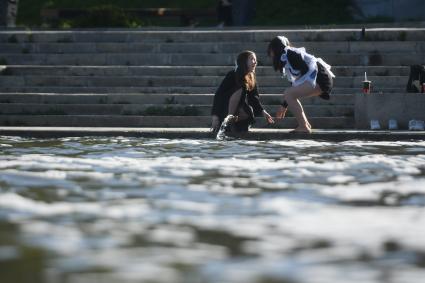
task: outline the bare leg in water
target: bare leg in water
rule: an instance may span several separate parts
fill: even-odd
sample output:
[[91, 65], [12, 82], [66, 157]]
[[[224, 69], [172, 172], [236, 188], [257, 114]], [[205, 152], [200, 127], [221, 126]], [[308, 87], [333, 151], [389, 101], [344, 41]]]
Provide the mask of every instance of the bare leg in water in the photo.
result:
[[301, 104], [299, 100], [300, 99], [308, 97], [319, 96], [321, 92], [320, 86], [316, 84], [314, 89], [309, 82], [305, 82], [299, 86], [287, 88], [285, 92], [283, 99], [287, 101], [288, 105], [288, 109], [292, 112], [295, 117], [297, 121], [298, 125], [294, 130], [294, 132], [298, 132], [311, 133], [311, 126], [305, 114]]

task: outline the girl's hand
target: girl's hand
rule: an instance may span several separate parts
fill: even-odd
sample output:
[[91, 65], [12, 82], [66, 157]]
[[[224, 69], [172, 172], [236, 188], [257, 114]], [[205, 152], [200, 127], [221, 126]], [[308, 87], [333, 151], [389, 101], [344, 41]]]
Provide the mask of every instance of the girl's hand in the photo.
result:
[[213, 115], [212, 118], [211, 127], [210, 131], [215, 132], [219, 130], [220, 124], [219, 117], [215, 115]]
[[267, 111], [263, 110], [263, 115], [266, 120], [269, 124], [273, 124], [274, 122], [274, 121], [272, 117]]
[[279, 119], [283, 119], [285, 117], [287, 110], [287, 108], [282, 106], [279, 106], [279, 108], [276, 113], [276, 118]]

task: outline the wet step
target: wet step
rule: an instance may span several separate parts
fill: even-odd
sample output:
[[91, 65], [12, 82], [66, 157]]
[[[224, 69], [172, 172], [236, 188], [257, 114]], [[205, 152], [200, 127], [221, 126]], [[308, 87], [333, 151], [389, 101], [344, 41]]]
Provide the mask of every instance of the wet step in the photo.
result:
[[[219, 76], [223, 77], [230, 70], [229, 66], [52, 66], [30, 65], [10, 65], [6, 66], [0, 66], [0, 74], [6, 76], [10, 75], [21, 76], [23, 75], [46, 76], [52, 75], [57, 76], [147, 76], [205, 76]], [[368, 75], [375, 76], [409, 76], [410, 66], [333, 66], [332, 69], [336, 76], [362, 76], [366, 71]], [[258, 66], [256, 69], [257, 76], [280, 76], [269, 66]]]
[[[207, 105], [187, 104], [47, 104], [25, 103], [0, 103], [0, 114], [3, 115], [118, 115], [161, 116], [210, 116], [211, 110], [211, 104]], [[353, 117], [354, 113], [354, 109], [353, 105], [310, 105], [308, 99], [303, 106], [304, 110], [309, 116], [316, 117], [346, 116]], [[277, 105], [264, 105], [265, 109], [270, 112], [276, 112], [279, 106]]]
[[[209, 53], [207, 54], [237, 53], [243, 50], [252, 50], [259, 53], [264, 53], [267, 48], [268, 42], [214, 42], [164, 42], [160, 43], [140, 42], [123, 43], [107, 42], [86, 42], [82, 43], [76, 42], [58, 42], [44, 43], [18, 42], [0, 43], [0, 53], [23, 54], [35, 54], [39, 53], [60, 54], [108, 53], [158, 53], [162, 54], [167, 53]], [[425, 52], [425, 41], [327, 41], [323, 42], [307, 41], [301, 42], [292, 42], [292, 45], [298, 47], [305, 47], [307, 51], [315, 53], [367, 53], [373, 50], [379, 51], [381, 53], [419, 52]]]
[[278, 30], [268, 29], [234, 30], [200, 29], [195, 30], [191, 29], [179, 29], [145, 30], [141, 29], [135, 30], [109, 30], [105, 29], [97, 30], [6, 30], [0, 31], [0, 42], [29, 42], [33, 43], [46, 42], [60, 42], [64, 43], [77, 42], [167, 42], [219, 42], [228, 41], [232, 42], [236, 41], [241, 42], [267, 42], [272, 38], [278, 35], [285, 35], [294, 42], [301, 41], [313, 41], [317, 42], [326, 41], [368, 40], [369, 41], [421, 41], [425, 39], [425, 29], [421, 28], [373, 28], [367, 29], [364, 38], [360, 28], [347, 29], [304, 29]]
[[[126, 94], [110, 93], [111, 94], [102, 93], [96, 94], [92, 93], [84, 94], [78, 93], [70, 94], [48, 93], [0, 93], [0, 103], [6, 104], [21, 103], [48, 104], [159, 104], [172, 105], [181, 104], [190, 105], [194, 104], [203, 105], [211, 105], [213, 102], [213, 93], [201, 94], [172, 94], [168, 93], [146, 94], [130, 93]], [[344, 94], [334, 93], [329, 101], [316, 97], [303, 99], [303, 103], [318, 105], [354, 105], [354, 94]], [[260, 97], [263, 104], [268, 105], [278, 105], [282, 98], [282, 94], [261, 94]]]
[[[25, 76], [0, 76], [0, 86], [17, 87], [49, 86], [50, 87], [60, 86], [67, 87], [182, 87], [186, 86], [195, 87], [208, 87], [217, 88], [224, 77], [218, 76], [181, 76], [177, 78], [173, 76], [79, 76], [35, 76], [27, 75]], [[386, 87], [395, 88], [405, 86], [408, 80], [408, 76], [369, 76], [368, 79], [372, 81], [375, 87]], [[289, 87], [290, 83], [285, 79], [283, 79], [279, 76], [258, 76], [257, 79], [260, 87]], [[341, 77], [334, 79], [334, 86], [342, 88], [360, 88], [365, 76], [349, 77]]]
[[[109, 65], [138, 66], [198, 66], [202, 65], [207, 66], [215, 66], [220, 65], [233, 66], [236, 54], [234, 53], [211, 54], [193, 53], [184, 53], [148, 54], [126, 53], [119, 54], [107, 53], [81, 54], [26, 54], [0, 53], [0, 64], [5, 65], [56, 65], [97, 66], [101, 65], [105, 66]], [[381, 53], [376, 50], [372, 49], [367, 53], [352, 53], [348, 54], [330, 53], [315, 53], [315, 55], [322, 58], [331, 65], [338, 66], [354, 65], [359, 66], [408, 66], [425, 61], [425, 55], [423, 52], [407, 53], [400, 52], [396, 53]], [[257, 53], [259, 65], [270, 65], [270, 58], [264, 53]]]
[[[0, 135], [5, 136], [16, 136], [40, 138], [84, 137], [93, 136], [104, 137], [108, 136], [113, 137], [124, 137], [175, 139], [181, 139], [185, 138], [192, 139], [214, 139], [215, 137], [208, 128], [132, 128], [128, 127], [124, 128], [116, 127], [20, 127], [11, 127], [8, 126], [0, 128]], [[233, 134], [232, 136], [236, 138], [241, 138], [245, 140], [292, 140], [296, 139], [309, 140], [316, 140], [338, 142], [353, 140], [378, 141], [419, 141], [425, 139], [425, 131], [408, 131], [404, 130], [396, 131], [380, 131], [341, 129], [326, 129], [314, 128], [312, 134], [297, 134], [291, 133], [292, 128], [286, 129], [253, 128], [246, 134]]]
[[[203, 128], [210, 127], [211, 119], [209, 116], [133, 116], [111, 115], [0, 115], [0, 126], [45, 126], [68, 127], [190, 127]], [[310, 117], [309, 120], [313, 128], [328, 129], [348, 129], [354, 127], [354, 117]], [[294, 117], [288, 117], [272, 125], [268, 125], [263, 118], [256, 118], [255, 128], [293, 128], [297, 125]]]

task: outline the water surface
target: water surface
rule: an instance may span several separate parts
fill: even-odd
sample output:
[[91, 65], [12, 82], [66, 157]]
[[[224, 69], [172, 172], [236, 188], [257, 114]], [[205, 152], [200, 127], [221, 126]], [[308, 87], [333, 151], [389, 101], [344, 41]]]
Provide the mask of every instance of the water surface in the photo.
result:
[[126, 138], [69, 138], [40, 140], [14, 137], [0, 137], [0, 276], [4, 282], [200, 282], [204, 283], [329, 282], [418, 282], [425, 277], [425, 142], [369, 142], [365, 141], [329, 142], [296, 140], [274, 141], [241, 141], [181, 140]]

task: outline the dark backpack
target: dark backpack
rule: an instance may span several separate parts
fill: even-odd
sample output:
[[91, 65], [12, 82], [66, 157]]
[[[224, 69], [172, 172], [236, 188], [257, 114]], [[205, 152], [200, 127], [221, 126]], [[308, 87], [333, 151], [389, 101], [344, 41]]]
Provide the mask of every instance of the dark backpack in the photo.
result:
[[408, 82], [406, 88], [407, 92], [413, 93], [422, 92], [422, 86], [425, 82], [425, 67], [421, 65], [411, 65], [410, 68], [410, 73]]

